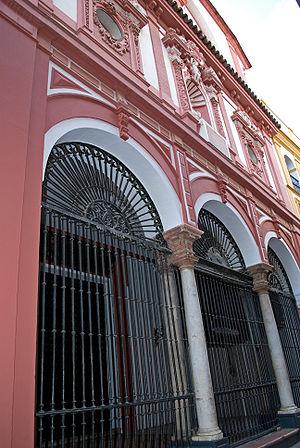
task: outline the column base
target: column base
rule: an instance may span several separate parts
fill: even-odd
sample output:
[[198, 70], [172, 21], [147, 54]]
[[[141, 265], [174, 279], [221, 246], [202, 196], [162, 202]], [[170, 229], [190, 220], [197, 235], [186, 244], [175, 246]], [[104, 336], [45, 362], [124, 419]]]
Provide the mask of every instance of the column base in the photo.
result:
[[[196, 447], [207, 448], [229, 448], [229, 443], [227, 438], [221, 438], [223, 439], [208, 441], [199, 441], [195, 440], [189, 441], [188, 446], [189, 447], [193, 447], [198, 448]], [[170, 448], [180, 448], [181, 446], [177, 443], [179, 442], [173, 442], [175, 443], [170, 446]], [[186, 448], [186, 443], [183, 443], [182, 448]]]
[[299, 408], [295, 408], [294, 410], [288, 411], [283, 410], [278, 412], [278, 414], [279, 424], [281, 428], [300, 428], [300, 410]]

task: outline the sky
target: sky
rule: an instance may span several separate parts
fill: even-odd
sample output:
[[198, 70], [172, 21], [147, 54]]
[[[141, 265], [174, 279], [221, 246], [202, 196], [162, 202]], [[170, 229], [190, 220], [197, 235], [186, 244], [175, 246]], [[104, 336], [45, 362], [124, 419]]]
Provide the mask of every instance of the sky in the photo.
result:
[[300, 137], [300, 9], [296, 0], [211, 0], [211, 1], [238, 39], [252, 65], [246, 74], [246, 82], [259, 98], [265, 101], [275, 114]]

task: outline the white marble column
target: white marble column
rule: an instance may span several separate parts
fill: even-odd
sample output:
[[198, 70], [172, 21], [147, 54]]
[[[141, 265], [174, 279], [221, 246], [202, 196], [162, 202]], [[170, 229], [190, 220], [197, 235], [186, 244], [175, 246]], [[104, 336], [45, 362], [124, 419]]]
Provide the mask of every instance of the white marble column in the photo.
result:
[[268, 290], [268, 273], [272, 270], [272, 266], [262, 263], [251, 267], [247, 269], [253, 275], [253, 283], [254, 289], [258, 294], [265, 328], [269, 347], [278, 390], [280, 398], [281, 407], [279, 413], [281, 414], [298, 413], [299, 409], [295, 405], [290, 383], [289, 376], [283, 351], [279, 333], [276, 322]]
[[209, 364], [205, 334], [198, 293], [194, 271], [194, 267], [197, 260], [192, 248], [193, 242], [201, 236], [202, 232], [191, 225], [183, 224], [165, 232], [164, 236], [172, 252], [170, 262], [180, 268], [185, 313], [193, 380], [196, 404], [196, 409], [198, 421], [198, 433], [192, 440], [205, 441], [222, 439], [223, 435], [218, 425], [215, 403]]

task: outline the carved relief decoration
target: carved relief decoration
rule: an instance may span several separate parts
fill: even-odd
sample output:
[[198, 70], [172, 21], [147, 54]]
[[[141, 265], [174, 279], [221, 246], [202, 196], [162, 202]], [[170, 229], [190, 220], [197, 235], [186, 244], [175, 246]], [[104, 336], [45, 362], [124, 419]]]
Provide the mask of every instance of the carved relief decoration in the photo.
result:
[[85, 22], [86, 27], [90, 28], [89, 27], [90, 8], [90, 0], [85, 0], [84, 3]]
[[129, 125], [130, 113], [128, 107], [127, 101], [126, 100], [122, 95], [118, 94], [118, 99], [116, 112], [117, 112], [118, 123], [119, 131], [120, 138], [126, 141], [129, 137]]
[[162, 41], [168, 52], [171, 63], [172, 62], [174, 70], [181, 102], [183, 110], [189, 110], [190, 106], [187, 91], [186, 82], [189, 81], [193, 83], [196, 87], [199, 87], [201, 82], [201, 74], [205, 67], [205, 61], [203, 55], [199, 50], [195, 43], [187, 40], [173, 29], [169, 27]]
[[227, 181], [221, 172], [219, 172], [217, 176], [217, 182], [219, 191], [222, 201], [224, 204], [228, 202], [228, 183]]
[[233, 115], [232, 116], [232, 120], [236, 122], [237, 121], [238, 121], [243, 124], [245, 128], [253, 138], [261, 142], [262, 146], [265, 143], [263, 134], [261, 130], [255, 125], [249, 116], [245, 111], [239, 109], [239, 110], [235, 111]]
[[175, 78], [179, 96], [181, 106], [183, 111], [186, 111], [190, 109], [190, 106], [183, 74], [183, 69], [184, 65], [180, 55], [180, 51], [175, 47], [167, 47], [169, 58], [173, 66]]
[[263, 169], [265, 162], [264, 158], [264, 154], [262, 145], [261, 140], [256, 139], [250, 134], [248, 130], [241, 121], [237, 120], [233, 114], [233, 119], [237, 129], [239, 135], [243, 143], [248, 154], [248, 157], [250, 172], [255, 174], [261, 177], [264, 173]]
[[[117, 52], [122, 55], [129, 51], [128, 21], [117, 9], [115, 3], [111, 1], [101, 0], [93, 0], [94, 8], [94, 21], [103, 40]], [[119, 39], [114, 38], [110, 32], [104, 27], [100, 21], [97, 13], [98, 9], [105, 11], [116, 23], [119, 27], [122, 35], [123, 36]]]
[[220, 79], [215, 71], [212, 67], [205, 67], [202, 74], [202, 79], [204, 84], [208, 86], [212, 86], [215, 90], [216, 92], [220, 92], [221, 89], [222, 91], [222, 83]]
[[131, 29], [134, 41], [136, 58], [137, 65], [137, 69], [140, 71], [142, 71], [142, 66], [140, 50], [139, 43], [139, 36], [141, 28], [140, 24], [136, 24], [132, 22], [130, 25], [130, 29]]
[[[138, 61], [140, 58], [138, 44], [138, 38], [141, 28], [147, 23], [147, 19], [137, 7], [134, 2], [129, 2], [110, 0], [93, 0], [93, 7], [94, 23], [102, 39], [121, 56], [130, 51], [129, 36], [130, 32], [132, 32], [134, 39]], [[97, 13], [100, 9], [103, 11], [113, 20], [120, 31], [120, 38], [115, 38], [101, 22]], [[87, 9], [87, 2], [86, 4], [85, 3]]]
[[206, 85], [205, 88], [207, 94], [209, 98], [210, 99], [212, 112], [213, 112], [217, 130], [219, 134], [223, 136], [225, 139], [225, 133], [222, 120], [220, 111], [219, 106], [218, 91], [220, 91], [220, 89], [217, 91], [216, 87], [212, 84], [208, 85]]

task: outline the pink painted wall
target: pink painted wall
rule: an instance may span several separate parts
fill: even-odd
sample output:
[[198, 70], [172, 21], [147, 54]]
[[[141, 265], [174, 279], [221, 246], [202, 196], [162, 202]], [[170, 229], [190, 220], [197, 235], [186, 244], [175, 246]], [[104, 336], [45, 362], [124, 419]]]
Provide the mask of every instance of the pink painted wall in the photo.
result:
[[1, 168], [0, 185], [2, 211], [0, 241], [1, 253], [6, 255], [0, 258], [1, 285], [0, 306], [0, 355], [1, 359], [0, 380], [0, 430], [2, 447], [25, 448], [33, 446], [34, 389], [36, 330], [35, 326], [36, 316], [39, 231], [41, 172], [41, 160], [43, 143], [47, 69], [49, 56], [37, 47], [35, 40], [0, 18], [0, 71], [1, 75], [0, 96], [1, 109], [0, 113], [1, 139], [0, 164]]

